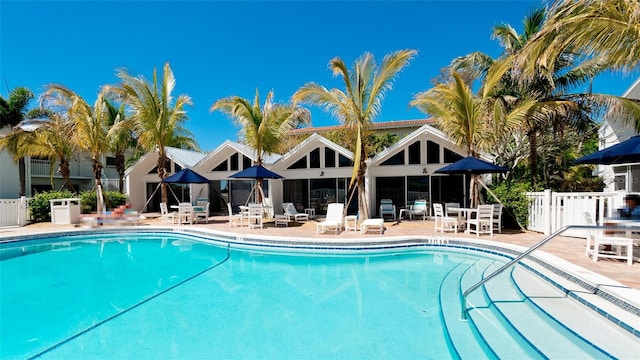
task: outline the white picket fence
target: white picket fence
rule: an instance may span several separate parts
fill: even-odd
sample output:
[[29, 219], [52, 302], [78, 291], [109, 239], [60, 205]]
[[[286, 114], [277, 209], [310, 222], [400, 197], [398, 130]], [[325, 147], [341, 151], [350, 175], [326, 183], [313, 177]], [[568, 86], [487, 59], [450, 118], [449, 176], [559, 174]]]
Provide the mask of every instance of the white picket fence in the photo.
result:
[[0, 199], [0, 226], [24, 226], [30, 219], [28, 204], [28, 200], [25, 196], [18, 199]]
[[[529, 210], [528, 229], [548, 235], [566, 225], [586, 225], [585, 211], [589, 213], [596, 223], [600, 224], [602, 219], [614, 216], [615, 210], [622, 207], [624, 203], [624, 198], [627, 193], [623, 191], [606, 193], [602, 192], [553, 192], [548, 189], [543, 192], [530, 192], [525, 195], [530, 199]], [[585, 237], [584, 230], [569, 230], [563, 234], [568, 236]]]

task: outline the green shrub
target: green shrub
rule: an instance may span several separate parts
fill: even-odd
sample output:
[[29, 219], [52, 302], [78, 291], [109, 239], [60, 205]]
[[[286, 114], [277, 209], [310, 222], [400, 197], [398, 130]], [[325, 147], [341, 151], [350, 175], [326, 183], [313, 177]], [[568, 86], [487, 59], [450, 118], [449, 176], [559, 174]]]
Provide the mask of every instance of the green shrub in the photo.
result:
[[[80, 195], [83, 213], [89, 213], [97, 211], [97, 199], [95, 191], [83, 191]], [[107, 210], [111, 210], [121, 205], [126, 204], [127, 200], [126, 196], [116, 191], [108, 191], [104, 193], [104, 195]]]
[[29, 203], [29, 207], [34, 221], [38, 222], [47, 221], [51, 221], [50, 200], [56, 199], [73, 198], [77, 196], [70, 191], [64, 190], [66, 191], [52, 191], [39, 193], [33, 196]]
[[[514, 216], [521, 225], [526, 228], [528, 221], [528, 213], [530, 200], [526, 197], [525, 193], [531, 191], [528, 184], [519, 182], [503, 182], [491, 188], [491, 189], [500, 200], [506, 209], [503, 209], [503, 223], [506, 228], [518, 228], [518, 225], [513, 217]], [[498, 202], [489, 195], [490, 202]]]

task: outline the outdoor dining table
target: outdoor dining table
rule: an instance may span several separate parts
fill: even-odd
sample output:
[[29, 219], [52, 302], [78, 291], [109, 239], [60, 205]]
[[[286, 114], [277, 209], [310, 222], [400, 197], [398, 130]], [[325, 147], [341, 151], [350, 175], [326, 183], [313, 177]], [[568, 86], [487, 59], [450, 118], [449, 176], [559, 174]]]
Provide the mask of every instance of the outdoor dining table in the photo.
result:
[[476, 208], [453, 207], [448, 207], [448, 211], [463, 213], [466, 221], [466, 228], [465, 233], [470, 232], [470, 224], [468, 220], [474, 218], [473, 214], [477, 213], [478, 209]]

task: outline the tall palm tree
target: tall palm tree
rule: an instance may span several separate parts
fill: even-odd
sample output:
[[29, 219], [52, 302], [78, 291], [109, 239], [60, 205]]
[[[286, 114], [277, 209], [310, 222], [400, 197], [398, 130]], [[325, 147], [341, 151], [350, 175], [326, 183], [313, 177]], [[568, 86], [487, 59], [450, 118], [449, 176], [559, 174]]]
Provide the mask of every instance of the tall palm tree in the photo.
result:
[[[34, 97], [34, 94], [28, 89], [24, 87], [17, 87], [10, 92], [8, 100], [0, 96], [0, 128], [7, 126], [15, 127], [26, 118], [26, 110], [29, 103]], [[25, 183], [26, 179], [26, 170], [25, 157], [17, 154], [17, 142], [12, 145], [4, 147], [10, 154], [18, 164], [19, 174], [19, 195], [22, 196], [26, 195]], [[12, 142], [18, 139], [14, 136]], [[2, 145], [0, 145], [0, 149], [3, 149]]]
[[[568, 49], [558, 55], [556, 70], [549, 78], [541, 69], [532, 76], [524, 76], [515, 66], [506, 72], [493, 91], [495, 97], [508, 109], [524, 101], [532, 101], [536, 103], [522, 122], [522, 128], [527, 137], [529, 146], [529, 167], [531, 184], [535, 186], [538, 175], [538, 141], [540, 136], [551, 130], [561, 135], [567, 127], [582, 134], [593, 126], [592, 111], [606, 107], [615, 100], [611, 97], [591, 93], [584, 94], [571, 92], [577, 85], [584, 84], [604, 68], [600, 62], [591, 60], [578, 63], [578, 55]], [[503, 53], [499, 59], [516, 59], [527, 45], [545, 26], [546, 10], [539, 7], [523, 20], [524, 32], [520, 35], [511, 25], [505, 24], [494, 27], [493, 37], [499, 41], [503, 47]], [[482, 53], [474, 53], [454, 60], [451, 64], [454, 69], [467, 71], [475, 75], [485, 76], [487, 70], [496, 60]]]
[[350, 72], [341, 58], [337, 57], [329, 61], [329, 65], [334, 75], [342, 77], [345, 87], [344, 91], [335, 88], [329, 89], [315, 83], [308, 83], [302, 86], [292, 97], [294, 101], [320, 106], [346, 126], [348, 130], [354, 134], [355, 142], [353, 149], [354, 157], [354, 167], [349, 187], [358, 190], [359, 212], [361, 218], [365, 219], [369, 218], [369, 209], [365, 189], [366, 158], [368, 153], [368, 145], [366, 139], [370, 132], [370, 125], [380, 112], [383, 98], [386, 92], [392, 88], [392, 83], [397, 74], [402, 70], [417, 53], [415, 50], [401, 50], [385, 55], [379, 67], [371, 53], [366, 53], [358, 58]]
[[[496, 123], [504, 124], [504, 131], [508, 131], [518, 125], [532, 105], [531, 102], [525, 102], [510, 111], [501, 108], [499, 102], [495, 102], [492, 96], [492, 91], [496, 86], [504, 73], [509, 69], [511, 63], [507, 61], [498, 61], [489, 69], [480, 95], [475, 95], [471, 87], [458, 72], [452, 71], [450, 79], [414, 96], [411, 105], [435, 118], [443, 132], [447, 135], [449, 139], [465, 150], [467, 156], [479, 157], [480, 152], [487, 150], [491, 144], [490, 140], [492, 135], [491, 127]], [[479, 194], [477, 184], [478, 178], [474, 175], [471, 180], [469, 191], [471, 206], [479, 204]]]
[[[307, 109], [288, 104], [275, 103], [273, 90], [268, 93], [263, 106], [261, 106], [258, 88], [252, 104], [249, 100], [237, 96], [233, 96], [217, 100], [211, 107], [210, 111], [218, 110], [230, 116], [241, 128], [241, 141], [256, 151], [256, 158], [255, 162], [258, 166], [263, 164], [263, 154], [270, 154], [278, 151], [282, 142], [287, 136], [288, 132], [300, 125], [310, 123], [310, 114]], [[257, 179], [257, 187], [262, 188], [262, 179]]]
[[80, 150], [88, 152], [92, 160], [92, 169], [94, 176], [96, 190], [101, 184], [102, 172], [104, 165], [102, 162], [102, 157], [109, 149], [110, 140], [108, 137], [109, 125], [109, 118], [105, 103], [104, 90], [99, 93], [93, 107], [82, 97], [62, 84], [49, 84], [42, 96], [42, 104], [54, 110], [57, 110], [64, 114], [73, 125], [74, 132], [68, 135], [75, 143], [75, 147]]
[[635, 0], [556, 0], [549, 10], [549, 19], [541, 30], [527, 44], [519, 60], [520, 64], [525, 67], [530, 75], [537, 73], [541, 67], [551, 74], [556, 72], [557, 59], [568, 49], [573, 49], [585, 55], [598, 57], [609, 69], [630, 71], [638, 68], [640, 60], [640, 2]]
[[125, 157], [126, 151], [134, 147], [136, 140], [133, 131], [133, 123], [126, 117], [124, 103], [117, 107], [111, 100], [105, 99], [105, 110], [107, 115], [110, 128], [108, 133], [109, 143], [109, 151], [115, 156], [115, 164], [119, 179], [119, 192], [124, 194], [124, 179], [126, 167], [126, 162]]
[[[183, 125], [188, 118], [186, 112], [185, 107], [192, 104], [190, 97], [186, 95], [180, 95], [174, 100], [172, 93], [175, 87], [176, 81], [170, 65], [166, 63], [163, 69], [163, 77], [159, 82], [155, 68], [150, 84], [143, 76], [135, 77], [131, 76], [124, 70], [120, 70], [117, 75], [121, 81], [120, 87], [111, 89], [122, 97], [122, 101], [130, 107], [132, 111], [130, 116], [135, 134], [138, 138], [138, 145], [147, 152], [157, 148], [158, 153], [157, 170], [160, 181], [168, 175], [167, 167], [168, 161], [165, 147], [175, 143], [176, 139], [180, 139], [180, 143], [186, 148], [197, 149], [198, 147], [191, 134]], [[166, 184], [162, 183], [161, 191], [162, 202], [167, 202], [167, 191]]]

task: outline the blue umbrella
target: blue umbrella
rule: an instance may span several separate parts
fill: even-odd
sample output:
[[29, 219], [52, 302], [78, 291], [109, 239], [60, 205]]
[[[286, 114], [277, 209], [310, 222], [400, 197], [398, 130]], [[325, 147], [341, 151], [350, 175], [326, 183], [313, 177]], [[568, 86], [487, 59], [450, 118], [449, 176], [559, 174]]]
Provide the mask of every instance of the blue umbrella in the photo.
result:
[[255, 165], [250, 167], [228, 177], [231, 178], [246, 179], [262, 179], [267, 178], [276, 179], [283, 178], [282, 176], [271, 171], [267, 169], [260, 165]]
[[467, 157], [446, 166], [435, 171], [435, 173], [448, 174], [473, 174], [496, 173], [507, 172], [511, 170], [511, 169], [493, 164], [472, 156]]
[[574, 161], [574, 164], [600, 164], [607, 165], [640, 162], [640, 135], [636, 135], [627, 140], [580, 158]]
[[209, 183], [209, 179], [197, 173], [190, 169], [185, 168], [170, 176], [162, 180], [162, 182], [169, 183]]

